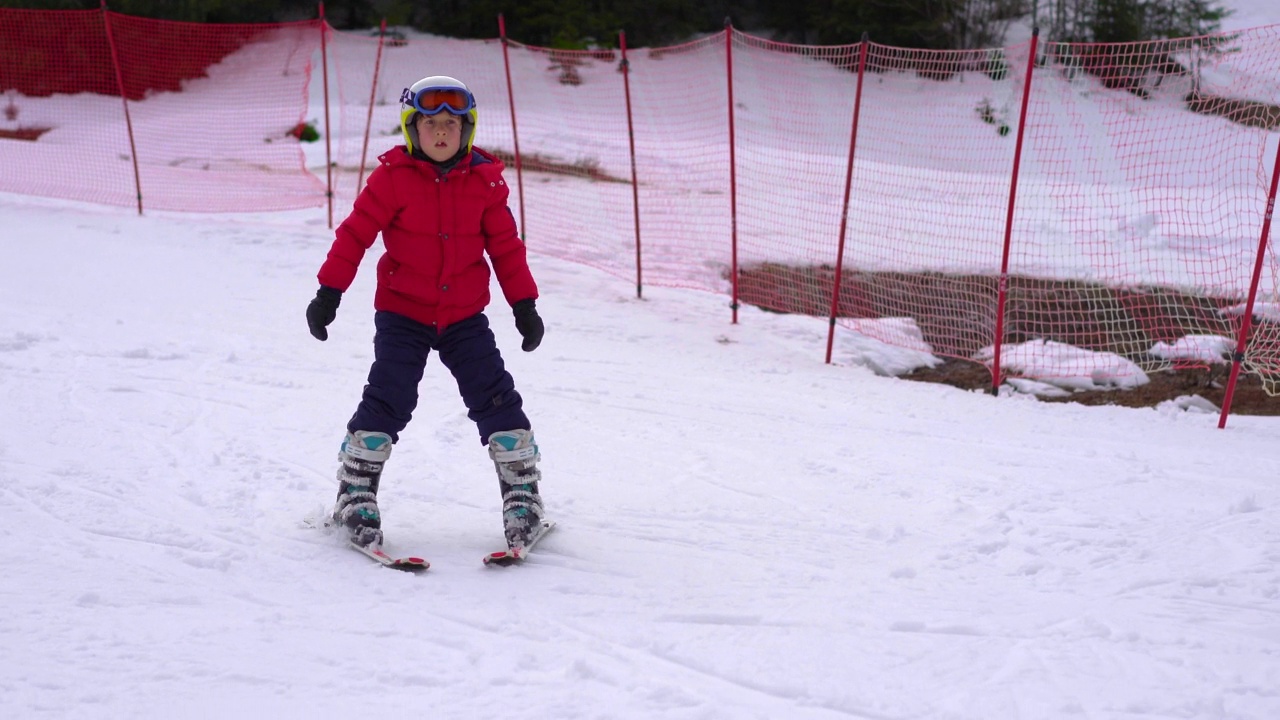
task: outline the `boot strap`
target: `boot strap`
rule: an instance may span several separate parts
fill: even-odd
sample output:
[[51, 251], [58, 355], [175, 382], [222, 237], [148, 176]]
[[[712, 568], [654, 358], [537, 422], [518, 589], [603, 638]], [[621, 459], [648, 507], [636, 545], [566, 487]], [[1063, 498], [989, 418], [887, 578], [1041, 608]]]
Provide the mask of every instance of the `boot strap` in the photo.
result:
[[339, 522], [345, 525], [349, 522], [350, 518], [363, 510], [369, 510], [376, 520], [379, 513], [376, 503], [372, 502], [357, 502], [341, 506], [338, 510], [338, 518]]
[[350, 474], [358, 477], [371, 476], [379, 474], [384, 466], [384, 462], [378, 461], [374, 462], [364, 461], [348, 456], [342, 458], [342, 469]]
[[524, 498], [532, 499], [536, 501], [540, 498], [536, 491], [517, 489], [511, 489], [504, 493], [503, 498], [504, 504]]
[[510, 463], [520, 462], [538, 458], [538, 447], [534, 445], [512, 450], [501, 450], [491, 447], [490, 452], [492, 459], [497, 462], [505, 464]]
[[358, 487], [363, 487], [360, 490], [344, 492], [340, 501], [348, 504], [364, 502], [376, 502], [376, 496], [368, 487], [358, 486], [353, 486], [351, 489]]

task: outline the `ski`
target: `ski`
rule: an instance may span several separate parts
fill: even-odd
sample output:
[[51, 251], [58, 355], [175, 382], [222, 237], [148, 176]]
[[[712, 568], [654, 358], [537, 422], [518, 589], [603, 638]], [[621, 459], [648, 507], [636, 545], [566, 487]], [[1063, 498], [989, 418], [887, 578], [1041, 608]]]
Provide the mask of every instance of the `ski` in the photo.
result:
[[425, 571], [430, 567], [430, 563], [425, 559], [413, 556], [397, 557], [390, 556], [379, 547], [367, 546], [362, 546], [352, 542], [348, 542], [349, 547], [389, 568], [410, 572]]
[[[385, 567], [405, 571], [414, 572], [425, 571], [431, 566], [426, 559], [414, 556], [396, 557], [390, 556], [379, 546], [362, 546], [347, 539], [344, 543], [352, 549], [376, 561]], [[310, 518], [304, 519], [303, 524], [308, 527], [329, 532], [335, 531], [336, 526], [332, 523], [332, 519], [326, 516], [322, 519]]]
[[541, 523], [539, 532], [533, 536], [526, 545], [511, 547], [505, 550], [492, 552], [483, 558], [483, 563], [487, 566], [510, 566], [523, 562], [539, 541], [551, 530], [556, 526], [556, 522], [544, 519]]

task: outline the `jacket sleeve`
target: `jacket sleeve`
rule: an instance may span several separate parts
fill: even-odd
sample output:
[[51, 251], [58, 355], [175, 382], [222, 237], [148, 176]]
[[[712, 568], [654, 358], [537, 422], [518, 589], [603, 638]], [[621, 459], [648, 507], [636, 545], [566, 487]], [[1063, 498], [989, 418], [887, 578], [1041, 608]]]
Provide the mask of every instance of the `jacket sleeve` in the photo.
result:
[[488, 200], [482, 221], [486, 252], [491, 259], [496, 277], [508, 304], [512, 305], [521, 300], [538, 298], [538, 290], [527, 262], [525, 245], [518, 234], [516, 223], [508, 204], [509, 190], [500, 176]]
[[340, 224], [335, 233], [335, 239], [317, 276], [320, 284], [345, 292], [354, 280], [357, 270], [366, 250], [371, 247], [380, 232], [388, 226], [400, 209], [391, 179], [391, 171], [384, 165], [378, 167], [371, 173], [367, 184], [355, 200], [352, 213]]

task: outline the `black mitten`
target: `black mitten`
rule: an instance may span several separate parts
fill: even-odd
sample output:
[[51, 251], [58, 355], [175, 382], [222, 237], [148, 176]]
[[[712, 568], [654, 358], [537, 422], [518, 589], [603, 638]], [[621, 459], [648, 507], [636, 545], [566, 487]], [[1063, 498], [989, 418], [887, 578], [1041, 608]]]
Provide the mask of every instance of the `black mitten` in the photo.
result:
[[526, 352], [532, 351], [538, 347], [543, 337], [545, 330], [543, 321], [537, 313], [534, 299], [526, 299], [517, 302], [513, 306], [516, 327], [523, 339], [522, 350]]
[[336, 289], [325, 286], [321, 286], [317, 292], [316, 296], [310, 303], [306, 312], [306, 317], [310, 332], [316, 339], [323, 341], [328, 340], [327, 326], [333, 322], [336, 316], [336, 311], [340, 303], [342, 293]]

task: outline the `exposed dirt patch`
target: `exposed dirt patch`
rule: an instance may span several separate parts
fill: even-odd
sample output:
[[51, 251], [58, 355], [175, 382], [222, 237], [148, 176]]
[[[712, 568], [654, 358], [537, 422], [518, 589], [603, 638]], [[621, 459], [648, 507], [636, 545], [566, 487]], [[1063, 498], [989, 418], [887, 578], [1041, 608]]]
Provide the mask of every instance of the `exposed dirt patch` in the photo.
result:
[[[566, 162], [543, 156], [536, 153], [521, 153], [521, 168], [526, 171], [583, 177], [600, 182], [630, 184], [630, 180], [610, 175], [599, 167], [599, 160], [595, 158], [585, 158], [570, 162]], [[509, 167], [515, 168], [515, 154], [505, 150], [485, 148]]]
[[1188, 109], [1201, 114], [1222, 117], [1247, 127], [1255, 127], [1269, 130], [1280, 127], [1280, 106], [1254, 101], [1225, 98], [1202, 93], [1186, 95], [1185, 101]]
[[[1153, 407], [1162, 402], [1183, 396], [1197, 395], [1221, 408], [1230, 371], [1230, 365], [1215, 365], [1208, 368], [1189, 368], [1165, 370], [1148, 373], [1150, 382], [1132, 389], [1078, 392], [1063, 398], [1041, 398], [1046, 402], [1073, 402], [1091, 406], [1112, 405], [1127, 407]], [[921, 369], [901, 377], [911, 380], [944, 384], [963, 389], [991, 391], [992, 375], [982, 364], [956, 359], [944, 359], [943, 363], [932, 369]], [[1238, 378], [1231, 406], [1231, 414], [1280, 416], [1280, 398], [1266, 395], [1259, 377], [1242, 372]]]
[[23, 127], [15, 129], [6, 129], [0, 128], [0, 138], [15, 139], [19, 140], [32, 141], [38, 140], [39, 137], [51, 129], [47, 127]]
[[[1044, 400], [1147, 408], [1181, 396], [1198, 395], [1221, 408], [1231, 365], [1179, 362], [1186, 367], [1169, 368], [1167, 361], [1148, 354], [1157, 342], [1171, 343], [1192, 334], [1236, 337], [1238, 319], [1222, 310], [1243, 302], [1243, 298], [1194, 295], [1172, 288], [1149, 286], [1117, 288], [1091, 282], [1009, 277], [1002, 334], [1010, 344], [1042, 339], [1087, 349], [1111, 352], [1131, 360], [1145, 371], [1151, 381], [1133, 389], [1077, 392], [1065, 397]], [[904, 378], [964, 388], [990, 390], [993, 378], [985, 365], [967, 359], [991, 343], [995, 333], [999, 280], [991, 276], [933, 273], [865, 272], [845, 270], [842, 275], [838, 318], [912, 317], [925, 340], [945, 362], [935, 368], [915, 371]], [[739, 270], [739, 300], [772, 311], [829, 317], [835, 273], [832, 267], [799, 267], [769, 263]], [[1240, 373], [1230, 412], [1243, 415], [1280, 415], [1280, 397], [1267, 396], [1257, 375]]]

